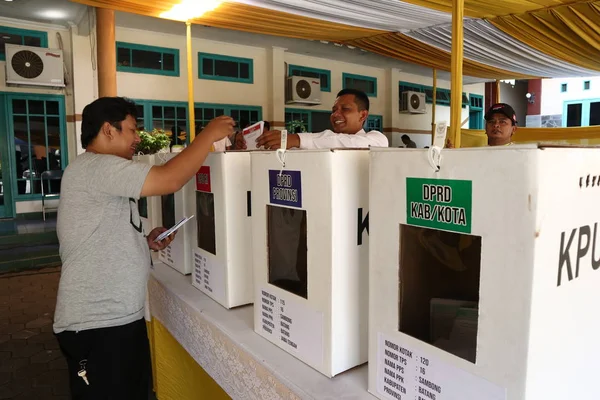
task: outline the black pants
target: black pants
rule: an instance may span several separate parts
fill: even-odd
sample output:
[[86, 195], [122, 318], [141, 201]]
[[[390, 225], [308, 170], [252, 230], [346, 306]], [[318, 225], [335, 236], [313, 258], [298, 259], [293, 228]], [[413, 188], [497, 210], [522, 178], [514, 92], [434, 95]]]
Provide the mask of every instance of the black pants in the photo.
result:
[[[80, 331], [65, 331], [56, 335], [61, 349], [67, 360], [70, 383], [71, 395], [73, 400], [147, 400], [149, 395], [151, 368], [150, 349], [145, 320], [143, 318], [135, 322], [121, 326]], [[84, 360], [89, 386], [77, 375]]]

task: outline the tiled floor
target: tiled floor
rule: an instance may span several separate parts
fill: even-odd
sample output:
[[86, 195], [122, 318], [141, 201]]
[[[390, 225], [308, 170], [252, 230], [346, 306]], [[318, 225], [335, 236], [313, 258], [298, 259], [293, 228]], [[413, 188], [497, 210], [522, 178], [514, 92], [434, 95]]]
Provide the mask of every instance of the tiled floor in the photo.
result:
[[8, 219], [0, 219], [0, 236], [8, 236], [12, 235], [51, 232], [56, 231], [56, 219], [55, 215], [50, 215], [45, 222], [41, 219], [37, 220]]
[[47, 400], [69, 399], [67, 365], [59, 349], [58, 344], [52, 331], [52, 323], [60, 272], [60, 268], [48, 268], [40, 270], [21, 273], [0, 275], [0, 399], [28, 400]]

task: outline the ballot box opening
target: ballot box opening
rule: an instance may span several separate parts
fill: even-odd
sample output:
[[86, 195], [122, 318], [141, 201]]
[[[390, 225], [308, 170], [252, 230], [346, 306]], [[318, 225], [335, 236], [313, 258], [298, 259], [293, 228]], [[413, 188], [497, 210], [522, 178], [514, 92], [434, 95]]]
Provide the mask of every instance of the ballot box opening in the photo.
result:
[[146, 197], [143, 197], [138, 200], [138, 210], [140, 217], [144, 218], [148, 218], [148, 202]]
[[211, 193], [196, 191], [196, 207], [197, 229], [197, 241], [198, 247], [216, 256], [215, 214], [214, 207], [214, 194]]
[[476, 362], [481, 252], [481, 237], [405, 225], [400, 225], [399, 294], [399, 331], [426, 342], [471, 362]]
[[303, 210], [267, 205], [268, 262], [269, 275], [268, 279], [269, 283], [291, 293], [307, 299], [307, 212]]
[[170, 228], [175, 225], [176, 221], [175, 220], [175, 194], [162, 195], [161, 198], [162, 224], [163, 227]]

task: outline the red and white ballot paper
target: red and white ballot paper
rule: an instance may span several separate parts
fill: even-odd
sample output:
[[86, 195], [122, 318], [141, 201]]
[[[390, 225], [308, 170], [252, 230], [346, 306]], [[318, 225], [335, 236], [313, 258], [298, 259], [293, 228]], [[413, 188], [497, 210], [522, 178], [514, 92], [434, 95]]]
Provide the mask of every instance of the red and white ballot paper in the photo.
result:
[[251, 150], [253, 149], [257, 149], [256, 140], [263, 132], [264, 128], [264, 121], [260, 121], [244, 129], [243, 129], [242, 133], [246, 143], [247, 149]]

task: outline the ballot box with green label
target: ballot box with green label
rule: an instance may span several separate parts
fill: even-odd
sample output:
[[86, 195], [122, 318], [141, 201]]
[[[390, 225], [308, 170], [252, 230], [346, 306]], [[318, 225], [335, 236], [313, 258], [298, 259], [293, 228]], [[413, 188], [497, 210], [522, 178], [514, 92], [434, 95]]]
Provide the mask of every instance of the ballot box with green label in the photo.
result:
[[189, 193], [188, 204], [193, 205], [191, 212], [195, 214], [195, 221], [191, 221], [192, 231], [192, 255], [194, 262], [192, 281], [193, 285], [225, 307], [230, 308], [253, 302], [252, 245], [251, 222], [251, 191], [250, 154], [249, 151], [211, 152], [196, 175], [195, 191]]
[[[143, 197], [137, 200], [138, 209], [144, 233], [147, 234], [156, 227], [160, 226], [161, 221], [160, 216], [161, 198], [158, 196], [151, 196], [147, 197]], [[157, 155], [138, 155], [134, 157], [134, 161], [145, 163], [152, 165], [156, 165], [158, 161]]]
[[[159, 252], [159, 260], [165, 264], [185, 275], [192, 273], [193, 261], [191, 247], [191, 237], [194, 229], [192, 219], [177, 230], [175, 238], [167, 248]], [[187, 182], [180, 190], [174, 193], [160, 196], [161, 225], [167, 229], [172, 227], [185, 217], [191, 216], [190, 211], [190, 206], [188, 203], [189, 193], [194, 191], [195, 187], [195, 177]], [[179, 153], [160, 153], [156, 155], [159, 164], [163, 165]]]
[[600, 230], [600, 149], [548, 147], [533, 145], [443, 150], [440, 159], [434, 150], [375, 149], [371, 151], [370, 224], [369, 391], [381, 399], [472, 400], [552, 400], [600, 398], [600, 389], [593, 384], [600, 366], [600, 320], [592, 313], [594, 305], [600, 303]]
[[369, 165], [368, 150], [291, 150], [278, 157], [275, 152], [252, 152], [252, 224], [255, 295], [254, 302], [254, 327], [256, 332], [320, 372], [330, 377], [367, 361], [368, 255], [368, 183]]

